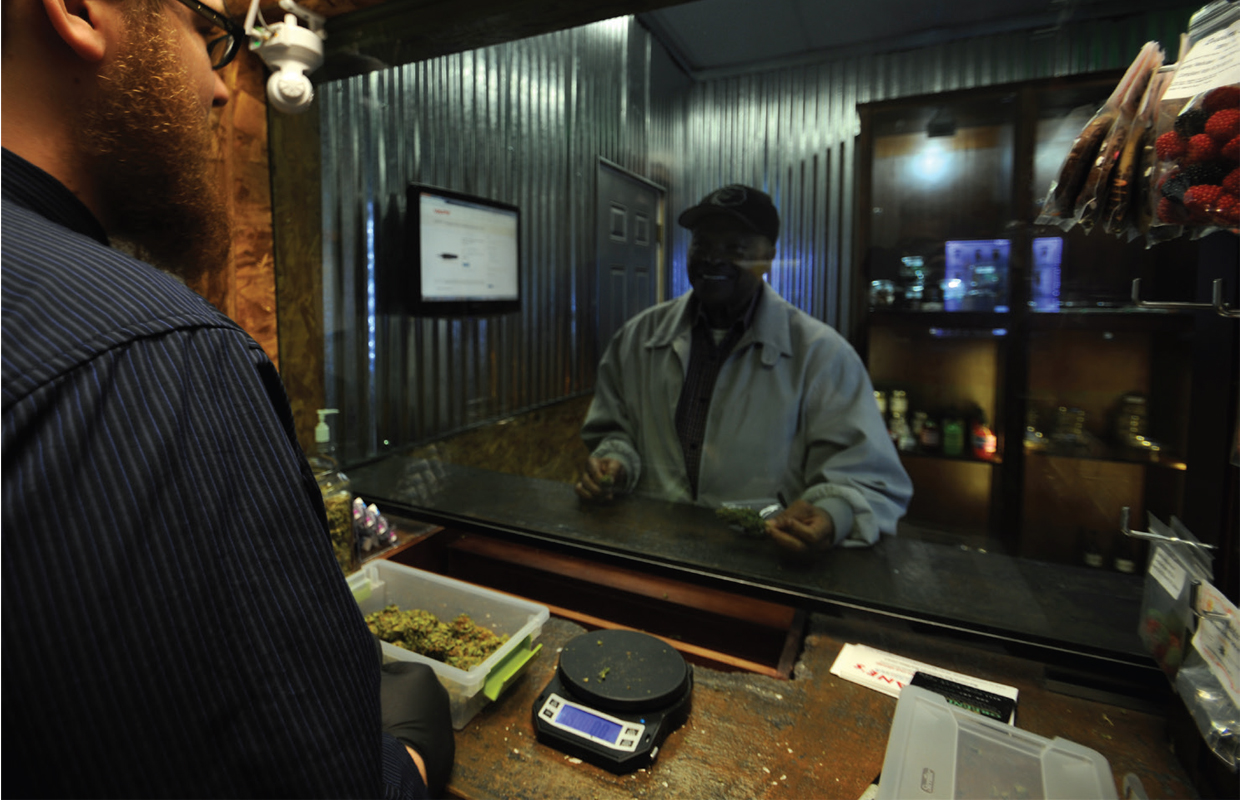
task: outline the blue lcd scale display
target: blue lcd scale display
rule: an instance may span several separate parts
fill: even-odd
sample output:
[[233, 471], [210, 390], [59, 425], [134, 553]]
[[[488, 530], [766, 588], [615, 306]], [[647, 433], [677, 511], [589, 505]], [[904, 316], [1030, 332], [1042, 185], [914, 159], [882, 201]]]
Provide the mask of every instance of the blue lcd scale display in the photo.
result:
[[556, 718], [557, 722], [591, 736], [614, 744], [622, 729], [621, 725], [593, 714], [571, 705], [564, 705]]
[[613, 717], [571, 701], [554, 692], [547, 695], [536, 716], [538, 724], [550, 724], [571, 738], [588, 740], [596, 746], [629, 753], [635, 752], [645, 732], [646, 726], [644, 721], [636, 721]]

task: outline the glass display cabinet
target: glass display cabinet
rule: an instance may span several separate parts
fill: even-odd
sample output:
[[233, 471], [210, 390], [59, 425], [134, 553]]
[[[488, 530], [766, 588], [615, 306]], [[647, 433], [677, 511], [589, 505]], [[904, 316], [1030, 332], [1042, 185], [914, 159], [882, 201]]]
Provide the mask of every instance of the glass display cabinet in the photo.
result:
[[1199, 241], [1181, 238], [1146, 248], [1145, 240], [1034, 224], [1044, 196], [1076, 136], [1115, 87], [1118, 73], [875, 103], [860, 107], [858, 270], [854, 341], [864, 355], [891, 433], [916, 489], [900, 534], [1038, 560], [1134, 573], [1143, 570], [1143, 545], [1119, 533], [1122, 508], [1130, 507], [1134, 519], [1177, 516], [1208, 541], [1216, 541], [1225, 529], [1228, 435], [1235, 423], [1235, 324], [1208, 311], [1147, 309], [1133, 305], [1132, 280], [1140, 277], [1143, 294], [1169, 301], [1197, 300], [1212, 277], [1227, 277], [1233, 294], [1237, 277], [1235, 236], [1223, 232]]

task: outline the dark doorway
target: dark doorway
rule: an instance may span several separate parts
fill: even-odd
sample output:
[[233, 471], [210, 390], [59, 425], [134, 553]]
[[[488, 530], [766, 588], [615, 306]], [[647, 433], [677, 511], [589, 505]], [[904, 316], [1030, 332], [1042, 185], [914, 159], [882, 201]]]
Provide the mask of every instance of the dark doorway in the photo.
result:
[[596, 230], [597, 344], [597, 357], [601, 358], [613, 334], [633, 315], [657, 302], [659, 295], [659, 259], [662, 189], [609, 163], [600, 162], [598, 169]]

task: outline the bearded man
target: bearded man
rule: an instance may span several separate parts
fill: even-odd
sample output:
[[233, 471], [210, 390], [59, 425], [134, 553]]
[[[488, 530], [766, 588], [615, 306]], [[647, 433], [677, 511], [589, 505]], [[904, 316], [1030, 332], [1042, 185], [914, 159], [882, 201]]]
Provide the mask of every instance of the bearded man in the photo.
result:
[[454, 751], [447, 694], [423, 665], [381, 670], [374, 643], [333, 556], [320, 493], [296, 440], [288, 404], [275, 368], [254, 340], [182, 283], [222, 264], [230, 234], [211, 169], [211, 109], [229, 100], [217, 71], [243, 47], [245, 35], [216, 0], [4, 0], [2, 158], [2, 376], [4, 745], [5, 793], [15, 796], [420, 796], [444, 788]]

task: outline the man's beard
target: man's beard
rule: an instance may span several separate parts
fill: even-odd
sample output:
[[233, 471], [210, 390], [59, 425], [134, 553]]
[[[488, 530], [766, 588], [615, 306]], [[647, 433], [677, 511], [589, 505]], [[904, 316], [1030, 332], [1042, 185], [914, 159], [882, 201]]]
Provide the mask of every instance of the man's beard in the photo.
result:
[[105, 225], [112, 243], [193, 285], [207, 271], [224, 265], [231, 239], [230, 223], [222, 203], [211, 156], [215, 139], [185, 67], [178, 63], [167, 22], [159, 13], [134, 15], [128, 46], [100, 79], [100, 100], [86, 111], [82, 134], [92, 173], [98, 182], [100, 200], [107, 213]]

